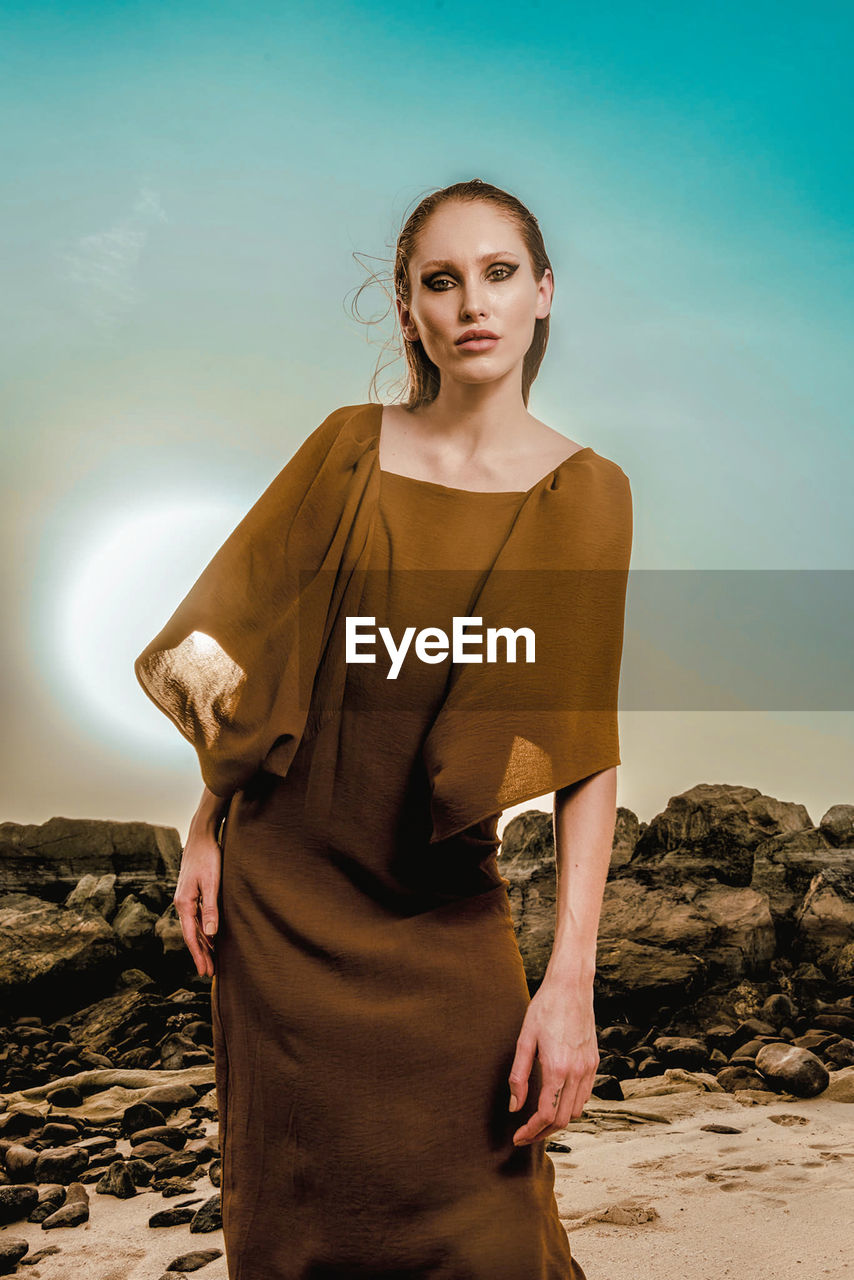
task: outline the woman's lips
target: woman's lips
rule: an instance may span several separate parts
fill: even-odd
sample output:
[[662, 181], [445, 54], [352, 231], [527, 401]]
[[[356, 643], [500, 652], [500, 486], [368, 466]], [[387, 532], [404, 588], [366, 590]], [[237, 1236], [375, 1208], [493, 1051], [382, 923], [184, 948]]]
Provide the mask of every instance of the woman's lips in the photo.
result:
[[465, 349], [478, 351], [491, 349], [497, 344], [498, 338], [473, 338], [456, 344], [461, 349]]

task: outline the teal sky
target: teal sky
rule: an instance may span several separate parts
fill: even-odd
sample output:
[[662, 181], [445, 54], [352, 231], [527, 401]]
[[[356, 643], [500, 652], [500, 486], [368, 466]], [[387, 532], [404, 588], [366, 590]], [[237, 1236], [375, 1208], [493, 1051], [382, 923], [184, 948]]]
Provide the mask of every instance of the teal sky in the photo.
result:
[[[39, 822], [53, 815], [156, 820], [185, 830], [202, 788], [194, 753], [137, 687], [131, 665], [222, 540], [305, 437], [337, 404], [363, 402], [393, 323], [359, 324], [349, 310], [367, 267], [388, 267], [401, 220], [427, 191], [474, 175], [515, 192], [538, 216], [557, 278], [549, 349], [529, 406], [546, 423], [620, 463], [632, 482], [635, 510], [634, 568], [854, 569], [854, 434], [851, 421], [851, 7], [840, 4], [597, 5], [165, 4], [5, 4], [0, 12], [0, 93], [4, 234], [0, 238], [6, 554], [6, 752], [0, 820]], [[830, 803], [854, 801], [854, 714], [829, 712], [624, 714], [619, 799], [647, 820], [674, 794], [702, 781], [741, 783], [805, 805], [816, 823]], [[389, 302], [378, 287], [362, 293], [362, 316], [382, 317]], [[380, 376], [379, 398], [396, 398], [402, 364]]]

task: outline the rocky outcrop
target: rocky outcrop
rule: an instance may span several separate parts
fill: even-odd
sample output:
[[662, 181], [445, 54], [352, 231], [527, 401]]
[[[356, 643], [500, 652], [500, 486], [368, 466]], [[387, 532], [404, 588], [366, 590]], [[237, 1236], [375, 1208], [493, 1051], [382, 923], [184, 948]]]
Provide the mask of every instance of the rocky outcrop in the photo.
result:
[[[665, 810], [644, 825], [627, 809], [618, 809], [612, 859], [603, 898], [597, 953], [596, 995], [606, 1016], [653, 1016], [663, 1007], [672, 1009], [696, 999], [705, 991], [731, 986], [742, 978], [769, 979], [780, 961], [797, 971], [801, 988], [833, 997], [833, 983], [850, 991], [854, 969], [854, 806], [834, 805], [815, 828], [802, 805], [780, 801], [749, 787], [701, 784], [670, 800]], [[512, 913], [529, 981], [534, 988], [542, 978], [551, 952], [555, 914], [555, 857], [551, 814], [529, 810], [506, 826], [498, 866], [508, 881]]]
[[10, 822], [0, 823], [0, 893], [27, 893], [55, 902], [62, 902], [84, 876], [116, 875], [114, 885], [119, 898], [129, 891], [139, 894], [155, 881], [177, 881], [181, 855], [181, 843], [177, 830], [144, 822], [119, 822], [103, 820], [54, 817], [40, 825], [24, 825]]
[[122, 823], [54, 818], [40, 826], [0, 825], [0, 1005], [12, 1015], [36, 1008], [53, 1017], [87, 1004], [112, 990], [120, 973], [132, 965], [173, 984], [195, 970], [172, 902], [181, 860], [181, 842], [176, 830], [143, 823]]
[[85, 992], [87, 979], [96, 985], [100, 976], [109, 971], [117, 955], [117, 939], [109, 924], [97, 912], [56, 905], [23, 893], [0, 895], [0, 1008], [13, 1008], [24, 995], [31, 1008], [50, 1004], [59, 990], [69, 990], [76, 986]]

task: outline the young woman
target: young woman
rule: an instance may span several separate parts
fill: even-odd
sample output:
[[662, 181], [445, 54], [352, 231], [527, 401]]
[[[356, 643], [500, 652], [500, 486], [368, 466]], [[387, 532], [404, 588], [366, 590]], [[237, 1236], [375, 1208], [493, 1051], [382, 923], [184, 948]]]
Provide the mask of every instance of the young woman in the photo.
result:
[[[616, 705], [632, 522], [629, 483], [618, 465], [550, 428], [527, 411], [529, 390], [546, 349], [554, 278], [535, 218], [514, 196], [476, 179], [433, 192], [412, 213], [398, 239], [393, 284], [409, 376], [407, 403], [343, 405], [314, 430], [233, 533], [134, 668], [144, 689], [196, 747], [206, 786], [184, 849], [175, 901], [198, 972], [212, 976], [215, 1064], [222, 1150], [222, 1211], [230, 1280], [391, 1280], [584, 1280], [559, 1217], [546, 1139], [583, 1111], [599, 1061], [592, 1003], [597, 930], [615, 823]], [[554, 790], [558, 901], [554, 946], [543, 982], [530, 998], [498, 858], [497, 822], [504, 808]], [[514, 663], [510, 643], [477, 646], [478, 627], [518, 632]]]

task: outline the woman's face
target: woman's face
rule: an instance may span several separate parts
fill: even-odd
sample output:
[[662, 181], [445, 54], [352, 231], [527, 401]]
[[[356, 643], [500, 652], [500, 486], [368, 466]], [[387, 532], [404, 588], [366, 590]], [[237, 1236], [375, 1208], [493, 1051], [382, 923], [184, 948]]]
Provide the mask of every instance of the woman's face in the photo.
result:
[[[539, 283], [532, 273], [528, 252], [513, 219], [485, 201], [466, 203], [451, 200], [432, 214], [423, 228], [409, 266], [411, 301], [408, 307], [397, 301], [402, 331], [406, 337], [420, 339], [427, 355], [441, 371], [443, 387], [450, 379], [465, 383], [490, 382], [519, 367], [532, 341], [536, 319], [549, 315], [554, 283], [548, 269]], [[497, 340], [461, 345], [459, 339], [472, 328], [489, 330]]]

